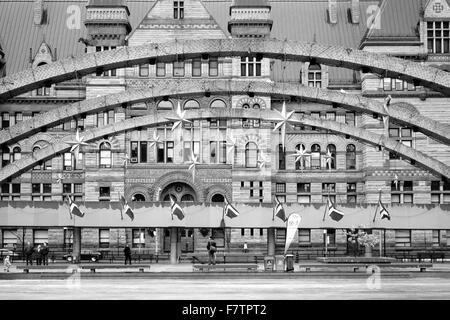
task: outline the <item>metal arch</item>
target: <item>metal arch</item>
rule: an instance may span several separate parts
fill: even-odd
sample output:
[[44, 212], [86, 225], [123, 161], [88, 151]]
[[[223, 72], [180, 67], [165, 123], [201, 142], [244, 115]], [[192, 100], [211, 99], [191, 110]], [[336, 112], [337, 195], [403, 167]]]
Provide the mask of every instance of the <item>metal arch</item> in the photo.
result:
[[114, 50], [85, 54], [78, 57], [67, 58], [56, 62], [35, 68], [31, 68], [3, 78], [0, 84], [0, 101], [28, 92], [46, 84], [56, 83], [95, 73], [97, 69], [107, 70], [126, 67], [154, 61], [168, 62], [176, 60], [180, 55], [185, 59], [190, 59], [205, 54], [222, 57], [245, 56], [258, 56], [275, 59], [297, 61], [308, 61], [313, 60], [317, 63], [374, 73], [390, 77], [395, 77], [426, 86], [450, 95], [450, 74], [444, 71], [418, 63], [375, 53], [349, 48], [296, 41], [272, 39], [233, 39], [211, 39], [176, 41], [145, 44], [140, 46], [119, 48]]
[[[169, 96], [173, 96], [175, 92], [186, 97], [198, 95], [203, 95], [205, 91], [215, 94], [222, 94], [226, 92], [230, 94], [248, 94], [250, 89], [255, 95], [266, 96], [284, 96], [304, 98], [323, 103], [331, 103], [360, 112], [371, 114], [387, 115], [382, 103], [378, 101], [358, 95], [342, 93], [337, 91], [325, 89], [308, 87], [298, 84], [261, 81], [205, 80], [191, 80], [175, 80], [154, 81], [152, 89], [130, 89], [113, 95], [100, 97], [71, 104], [54, 109], [14, 125], [7, 129], [0, 131], [0, 145], [7, 144], [17, 141], [41, 129], [78, 116], [120, 106], [126, 103], [136, 103], [145, 101], [149, 99]], [[410, 108], [402, 106], [403, 102], [392, 104], [389, 108], [389, 116], [397, 122], [410, 126], [440, 142], [450, 145], [450, 125], [441, 123], [421, 115]]]
[[[450, 179], [450, 168], [445, 164], [417, 150], [410, 148], [395, 140], [389, 139], [388, 137], [371, 132], [367, 130], [334, 121], [314, 118], [306, 115], [295, 115], [291, 120], [300, 122], [306, 125], [326, 129], [341, 134], [347, 135], [374, 145], [379, 145], [404, 157], [415, 161], [432, 172]], [[0, 182], [12, 176], [20, 173], [35, 166], [37, 162], [50, 158], [56, 154], [64, 152], [71, 147], [64, 141], [69, 141], [75, 138], [71, 135], [67, 135], [57, 142], [37, 151], [30, 156], [23, 158], [8, 165], [0, 170]], [[98, 139], [105, 135], [109, 135], [140, 127], [149, 127], [164, 124], [169, 122], [165, 117], [171, 115], [171, 113], [161, 113], [154, 115], [150, 115], [132, 118], [102, 127], [89, 130], [84, 133], [84, 141], [90, 141]], [[222, 110], [190, 110], [186, 111], [186, 119], [227, 118], [270, 119], [277, 116], [276, 112], [271, 110], [239, 109], [226, 109]]]

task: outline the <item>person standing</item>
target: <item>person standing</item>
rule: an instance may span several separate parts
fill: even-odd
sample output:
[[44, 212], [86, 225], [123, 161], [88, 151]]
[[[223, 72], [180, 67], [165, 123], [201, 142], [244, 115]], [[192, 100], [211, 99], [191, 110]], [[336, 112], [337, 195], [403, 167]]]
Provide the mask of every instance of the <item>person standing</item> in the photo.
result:
[[41, 253], [42, 248], [40, 244], [37, 246], [36, 253], [36, 265], [41, 265], [42, 261], [42, 251]]
[[27, 242], [27, 245], [25, 249], [26, 264], [27, 266], [30, 262], [30, 265], [33, 265], [33, 257], [34, 249], [30, 242]]
[[207, 244], [207, 248], [209, 256], [209, 259], [208, 264], [211, 265], [211, 264], [215, 265], [216, 263], [216, 254], [217, 248], [216, 243], [213, 238], [214, 237], [210, 237], [208, 242]]
[[244, 242], [243, 248], [243, 252], [246, 253], [248, 252], [248, 247], [247, 242]]
[[128, 244], [127, 244], [125, 248], [124, 247], [125, 261], [125, 266], [127, 263], [128, 260], [130, 265], [131, 265], [131, 250]]
[[8, 254], [4, 259], [4, 270], [5, 272], [9, 272], [9, 268], [11, 267], [10, 257]]
[[45, 242], [42, 248], [41, 247], [42, 264], [44, 265], [48, 265], [48, 258], [49, 250], [47, 242], [46, 244]]

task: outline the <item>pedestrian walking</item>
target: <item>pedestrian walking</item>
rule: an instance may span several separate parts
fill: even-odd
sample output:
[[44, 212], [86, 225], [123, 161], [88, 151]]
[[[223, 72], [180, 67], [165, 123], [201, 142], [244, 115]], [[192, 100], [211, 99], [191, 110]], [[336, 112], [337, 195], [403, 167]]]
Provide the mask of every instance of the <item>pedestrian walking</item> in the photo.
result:
[[244, 242], [243, 248], [243, 252], [246, 253], [248, 252], [248, 247], [247, 242]]
[[30, 242], [27, 242], [27, 245], [25, 249], [26, 265], [33, 265], [33, 257], [34, 249]]
[[41, 247], [42, 264], [44, 265], [48, 265], [48, 258], [49, 250], [47, 242], [46, 244], [45, 242], [42, 248]]
[[213, 237], [210, 237], [208, 242], [207, 244], [207, 248], [209, 257], [208, 264], [211, 265], [211, 264], [215, 265], [216, 263], [216, 255], [217, 247], [216, 242], [215, 242]]
[[10, 257], [8, 254], [4, 259], [4, 270], [5, 272], [9, 272], [9, 268], [11, 267]]
[[131, 265], [131, 250], [128, 244], [127, 244], [125, 248], [124, 247], [125, 261], [125, 266], [127, 263], [128, 260], [130, 265]]

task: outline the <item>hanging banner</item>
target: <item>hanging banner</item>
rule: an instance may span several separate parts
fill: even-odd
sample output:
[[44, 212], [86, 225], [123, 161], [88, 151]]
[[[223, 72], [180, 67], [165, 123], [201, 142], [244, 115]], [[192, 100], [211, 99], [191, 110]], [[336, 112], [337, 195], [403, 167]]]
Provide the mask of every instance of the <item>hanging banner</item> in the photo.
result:
[[287, 251], [289, 248], [294, 238], [301, 220], [301, 219], [300, 215], [299, 215], [295, 213], [289, 215], [287, 223], [286, 240], [285, 249], [284, 253], [286, 256]]

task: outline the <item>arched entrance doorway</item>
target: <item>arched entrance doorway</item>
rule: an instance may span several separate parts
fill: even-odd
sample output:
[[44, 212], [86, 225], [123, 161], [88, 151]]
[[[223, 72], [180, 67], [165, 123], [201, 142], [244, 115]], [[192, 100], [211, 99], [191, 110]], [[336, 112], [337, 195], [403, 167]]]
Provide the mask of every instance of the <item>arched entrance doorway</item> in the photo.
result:
[[[185, 183], [180, 182], [176, 182], [170, 184], [165, 187], [161, 193], [160, 199], [165, 202], [170, 202], [170, 195], [179, 202], [182, 203], [191, 202], [195, 202], [197, 198], [196, 192], [194, 190], [191, 186]], [[182, 253], [194, 251], [194, 228], [179, 228], [178, 237], [178, 242], [180, 245], [181, 251]], [[170, 249], [170, 228], [164, 228], [164, 251], [169, 253]]]

